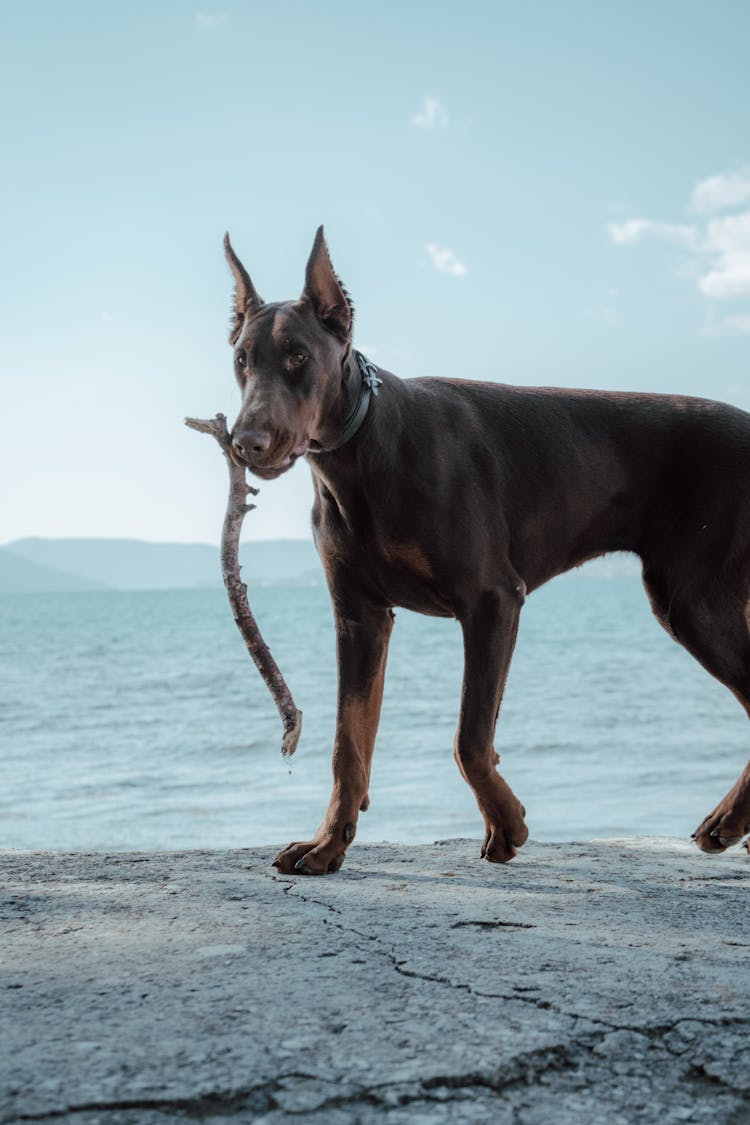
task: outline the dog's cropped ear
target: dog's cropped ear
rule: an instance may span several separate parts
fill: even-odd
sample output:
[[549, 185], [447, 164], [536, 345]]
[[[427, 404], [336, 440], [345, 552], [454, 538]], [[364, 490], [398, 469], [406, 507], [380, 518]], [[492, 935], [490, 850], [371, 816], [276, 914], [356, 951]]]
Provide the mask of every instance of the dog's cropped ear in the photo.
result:
[[327, 329], [344, 342], [351, 340], [354, 312], [354, 308], [350, 296], [333, 269], [323, 231], [322, 224], [317, 230], [312, 250], [306, 267], [305, 286], [301, 298], [311, 303], [318, 317]]
[[230, 324], [230, 344], [234, 345], [239, 337], [246, 315], [255, 311], [263, 305], [263, 301], [259, 296], [247, 272], [234, 251], [227, 231], [224, 237], [224, 245], [225, 255], [235, 280], [234, 302]]

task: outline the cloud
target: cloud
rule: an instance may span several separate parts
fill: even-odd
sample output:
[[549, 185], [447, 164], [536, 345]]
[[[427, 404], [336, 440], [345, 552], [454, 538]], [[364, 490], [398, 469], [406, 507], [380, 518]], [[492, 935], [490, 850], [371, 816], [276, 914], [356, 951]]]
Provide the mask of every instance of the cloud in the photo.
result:
[[422, 109], [410, 119], [410, 125], [417, 128], [434, 129], [447, 127], [449, 120], [447, 113], [438, 99], [431, 97], [426, 97], [423, 102]]
[[705, 252], [713, 257], [713, 261], [710, 270], [701, 276], [698, 283], [700, 289], [706, 296], [719, 299], [735, 297], [750, 296], [750, 210], [743, 213], [712, 220], [708, 223], [705, 239]]
[[[699, 182], [692, 191], [688, 207], [702, 217], [689, 224], [662, 222], [638, 217], [609, 224], [608, 231], [611, 241], [617, 245], [630, 245], [649, 239], [684, 250], [676, 269], [678, 276], [693, 281], [702, 295], [712, 301], [744, 300], [750, 297], [750, 210], [740, 208], [750, 200], [750, 169], [739, 172], [711, 176]], [[709, 308], [709, 318], [705, 331], [709, 336], [725, 330], [749, 333], [750, 315], [743, 310], [718, 319]], [[714, 213], [721, 210], [734, 212], [720, 216]]]
[[195, 21], [199, 28], [209, 31], [225, 25], [229, 22], [229, 16], [225, 13], [212, 13], [196, 12], [194, 15]]
[[434, 243], [429, 243], [425, 246], [432, 265], [438, 272], [445, 273], [458, 277], [465, 277], [468, 272], [467, 267], [462, 263], [451, 249], [439, 246]]
[[745, 168], [735, 172], [711, 176], [699, 182], [693, 190], [690, 202], [691, 210], [701, 214], [710, 213], [740, 206], [750, 200], [750, 168]]
[[695, 227], [678, 225], [641, 219], [633, 219], [620, 223], [613, 223], [609, 225], [609, 231], [612, 241], [618, 244], [634, 243], [645, 237], [655, 237], [660, 240], [682, 246], [691, 247], [695, 245], [697, 232]]

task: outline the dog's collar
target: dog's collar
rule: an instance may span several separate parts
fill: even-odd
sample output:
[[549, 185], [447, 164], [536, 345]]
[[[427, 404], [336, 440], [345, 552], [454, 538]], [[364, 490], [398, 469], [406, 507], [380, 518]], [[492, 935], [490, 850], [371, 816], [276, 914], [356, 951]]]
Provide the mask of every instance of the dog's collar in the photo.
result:
[[382, 384], [382, 380], [377, 375], [377, 368], [359, 351], [354, 350], [352, 354], [356, 360], [361, 376], [361, 382], [357, 402], [347, 418], [340, 433], [334, 443], [318, 450], [309, 450], [310, 453], [326, 453], [339, 449], [353, 437], [362, 425], [368, 412], [372, 396], [378, 397], [378, 389]]

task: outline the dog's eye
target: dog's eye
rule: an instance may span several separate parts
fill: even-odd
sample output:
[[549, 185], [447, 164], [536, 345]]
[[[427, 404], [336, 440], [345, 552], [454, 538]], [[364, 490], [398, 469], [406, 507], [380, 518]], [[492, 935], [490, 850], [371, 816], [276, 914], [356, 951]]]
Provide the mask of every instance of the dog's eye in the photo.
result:
[[245, 351], [238, 351], [235, 357], [235, 361], [237, 365], [240, 369], [245, 369], [247, 365], [247, 359]]
[[290, 362], [292, 366], [299, 367], [306, 361], [307, 357], [303, 352], [295, 351], [290, 354]]

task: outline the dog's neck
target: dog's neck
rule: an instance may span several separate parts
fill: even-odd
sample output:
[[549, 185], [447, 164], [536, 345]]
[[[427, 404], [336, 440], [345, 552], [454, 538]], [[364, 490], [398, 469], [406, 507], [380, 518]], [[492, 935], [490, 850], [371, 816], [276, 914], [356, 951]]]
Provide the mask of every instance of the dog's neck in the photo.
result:
[[325, 430], [316, 444], [319, 448], [308, 451], [316, 455], [330, 453], [340, 449], [353, 439], [363, 424], [370, 408], [372, 398], [378, 394], [378, 389], [382, 382], [377, 375], [377, 369], [360, 353], [352, 349], [347, 354], [342, 364], [341, 392], [337, 404], [337, 421]]

